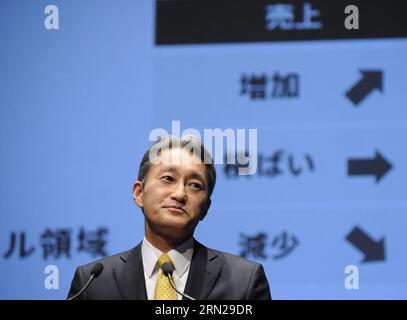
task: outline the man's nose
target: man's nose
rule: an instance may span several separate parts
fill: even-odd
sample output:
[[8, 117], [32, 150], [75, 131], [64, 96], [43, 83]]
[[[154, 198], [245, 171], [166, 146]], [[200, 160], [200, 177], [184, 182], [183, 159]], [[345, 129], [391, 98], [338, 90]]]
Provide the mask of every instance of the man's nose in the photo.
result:
[[175, 189], [173, 193], [173, 197], [178, 201], [184, 203], [186, 200], [186, 190], [184, 185], [185, 184], [180, 182], [176, 184]]

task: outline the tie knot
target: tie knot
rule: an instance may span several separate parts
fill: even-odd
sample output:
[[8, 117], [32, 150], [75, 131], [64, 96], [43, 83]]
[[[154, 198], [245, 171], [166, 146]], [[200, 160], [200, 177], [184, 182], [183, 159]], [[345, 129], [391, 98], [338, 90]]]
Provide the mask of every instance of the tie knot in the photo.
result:
[[161, 268], [164, 263], [169, 263], [173, 265], [173, 263], [169, 255], [165, 253], [161, 255], [158, 259], [158, 263]]

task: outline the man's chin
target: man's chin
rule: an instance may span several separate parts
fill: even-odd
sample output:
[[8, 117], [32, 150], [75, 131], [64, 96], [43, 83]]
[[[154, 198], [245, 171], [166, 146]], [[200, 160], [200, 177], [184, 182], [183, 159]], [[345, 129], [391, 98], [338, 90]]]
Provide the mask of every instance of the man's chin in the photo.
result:
[[162, 232], [171, 237], [183, 238], [193, 233], [194, 229], [193, 227], [184, 221], [174, 221], [174, 219], [170, 220], [172, 221], [163, 222], [158, 228], [163, 231]]
[[184, 221], [173, 221], [173, 220], [162, 224], [161, 227], [161, 229], [166, 230], [173, 230], [178, 232], [182, 232], [186, 231], [187, 227], [187, 223]]

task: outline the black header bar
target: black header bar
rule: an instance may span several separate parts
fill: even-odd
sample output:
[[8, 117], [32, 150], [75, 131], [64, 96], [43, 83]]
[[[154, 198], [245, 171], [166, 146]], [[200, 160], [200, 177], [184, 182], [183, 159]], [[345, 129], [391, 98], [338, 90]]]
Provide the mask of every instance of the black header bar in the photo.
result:
[[[303, 40], [321, 40], [407, 37], [407, 0], [320, 0], [277, 0], [272, 1], [258, 0], [156, 0], [156, 45], [257, 42]], [[359, 13], [359, 29], [346, 29], [344, 24], [346, 18], [350, 13], [345, 13], [345, 8], [349, 5], [357, 6]]]

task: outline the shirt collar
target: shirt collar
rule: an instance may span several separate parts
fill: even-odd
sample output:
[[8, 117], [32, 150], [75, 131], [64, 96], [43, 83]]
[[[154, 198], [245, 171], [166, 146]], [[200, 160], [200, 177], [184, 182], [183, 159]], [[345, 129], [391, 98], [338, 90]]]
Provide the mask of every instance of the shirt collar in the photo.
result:
[[[178, 275], [180, 277], [185, 273], [191, 263], [193, 252], [194, 239], [192, 237], [187, 240], [175, 248], [167, 252], [173, 262], [175, 269], [175, 271]], [[157, 260], [162, 253], [160, 250], [155, 247], [144, 237], [141, 250], [142, 250], [143, 267], [149, 278], [153, 275], [153, 274], [158, 268]]]

